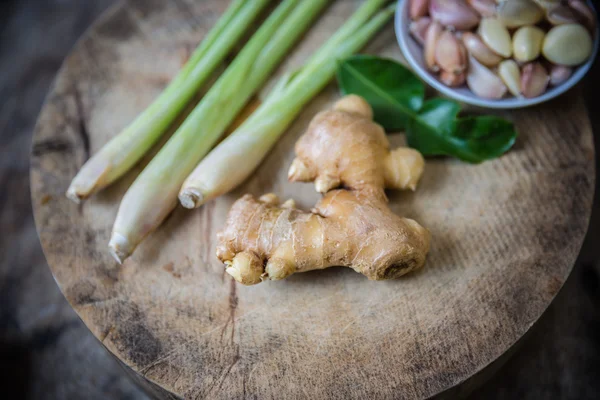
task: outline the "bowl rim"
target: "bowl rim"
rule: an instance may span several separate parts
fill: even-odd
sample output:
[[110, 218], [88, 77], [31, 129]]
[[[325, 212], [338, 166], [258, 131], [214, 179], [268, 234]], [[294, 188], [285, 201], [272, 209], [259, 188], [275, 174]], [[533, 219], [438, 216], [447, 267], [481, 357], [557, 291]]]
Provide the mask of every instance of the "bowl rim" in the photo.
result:
[[[399, 0], [397, 6], [394, 22], [395, 34], [402, 53], [407, 62], [415, 73], [430, 86], [443, 95], [464, 103], [480, 107], [496, 109], [512, 109], [530, 107], [554, 99], [574, 87], [590, 70], [596, 58], [600, 45], [600, 28], [598, 23], [594, 33], [592, 54], [588, 60], [577, 68], [569, 79], [562, 84], [547, 91], [540, 96], [530, 99], [526, 98], [512, 97], [496, 100], [478, 97], [467, 88], [468, 94], [463, 93], [442, 83], [422, 66], [420, 61], [416, 59], [409, 47], [408, 41], [414, 41], [410, 34], [406, 23], [409, 19], [408, 14], [408, 6], [409, 0]], [[587, 2], [598, 19], [598, 14], [593, 4], [588, 0]]]

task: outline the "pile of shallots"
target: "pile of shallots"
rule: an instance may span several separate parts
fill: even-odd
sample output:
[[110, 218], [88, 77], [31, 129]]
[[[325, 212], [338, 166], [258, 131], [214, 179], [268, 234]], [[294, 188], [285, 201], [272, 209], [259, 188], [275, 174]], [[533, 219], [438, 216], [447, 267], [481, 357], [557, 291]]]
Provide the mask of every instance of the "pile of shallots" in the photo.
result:
[[549, 86], [559, 86], [570, 77], [574, 68], [588, 60], [593, 50], [593, 34], [596, 22], [594, 13], [583, 0], [409, 0], [410, 33], [423, 47], [426, 68], [436, 74], [441, 82], [450, 87], [458, 87], [466, 83], [472, 92], [481, 98], [500, 99], [508, 93], [518, 97], [534, 98], [543, 94]]

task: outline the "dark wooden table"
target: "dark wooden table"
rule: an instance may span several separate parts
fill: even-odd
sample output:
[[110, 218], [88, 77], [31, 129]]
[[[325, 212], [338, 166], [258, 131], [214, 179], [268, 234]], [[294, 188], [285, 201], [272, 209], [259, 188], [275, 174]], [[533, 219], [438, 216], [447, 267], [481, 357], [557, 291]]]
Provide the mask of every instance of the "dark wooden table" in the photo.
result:
[[[56, 287], [41, 252], [30, 211], [28, 165], [32, 128], [46, 92], [62, 60], [81, 33], [113, 0], [2, 0], [0, 4], [0, 233], [0, 369], [0, 382], [17, 388], [25, 397], [45, 399], [96, 398], [145, 398], [144, 394], [131, 383], [116, 363], [75, 315]], [[599, 253], [594, 245], [600, 237], [600, 205], [596, 203], [589, 234], [579, 261], [570, 279], [548, 311], [525, 341], [517, 355], [507, 363], [490, 382], [472, 394], [474, 399], [527, 398], [596, 399], [600, 392], [600, 384], [597, 379], [600, 368], [600, 272]], [[590, 108], [600, 86], [594, 78], [600, 73], [597, 66], [585, 83]], [[600, 119], [597, 115], [593, 121], [595, 133], [600, 127]]]

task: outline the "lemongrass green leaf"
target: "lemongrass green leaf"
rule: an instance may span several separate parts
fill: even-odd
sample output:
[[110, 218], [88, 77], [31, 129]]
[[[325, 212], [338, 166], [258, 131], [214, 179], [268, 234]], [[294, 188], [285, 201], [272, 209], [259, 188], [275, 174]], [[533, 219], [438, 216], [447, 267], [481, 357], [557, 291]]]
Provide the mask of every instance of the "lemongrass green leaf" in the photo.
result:
[[77, 202], [86, 198], [117, 180], [139, 161], [160, 138], [215, 70], [232, 50], [271, 0], [234, 0], [193, 53], [187, 63], [161, 94], [121, 132], [115, 136], [85, 163], [73, 180], [67, 191], [67, 197]]
[[285, 75], [278, 83], [261, 106], [234, 132], [213, 150], [209, 154], [195, 169], [182, 186], [179, 194], [180, 204], [188, 208], [198, 207], [207, 201], [231, 190], [243, 182], [260, 163], [279, 138], [298, 115], [307, 102], [320, 92], [335, 75], [338, 60], [346, 58], [363, 47], [372, 36], [381, 29], [394, 13], [395, 3], [380, 11], [386, 0], [367, 0], [352, 16], [309, 60], [303, 67], [291, 74]]

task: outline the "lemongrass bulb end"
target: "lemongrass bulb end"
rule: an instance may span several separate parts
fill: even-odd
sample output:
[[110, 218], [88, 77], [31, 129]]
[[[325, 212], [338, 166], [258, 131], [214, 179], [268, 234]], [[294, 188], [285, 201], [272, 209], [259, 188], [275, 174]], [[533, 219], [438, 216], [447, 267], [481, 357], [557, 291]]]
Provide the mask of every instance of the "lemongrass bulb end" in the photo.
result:
[[179, 196], [179, 200], [182, 206], [188, 209], [199, 208], [204, 202], [204, 197], [202, 193], [198, 190], [194, 188], [186, 188], [180, 192]]
[[109, 246], [110, 252], [117, 262], [121, 264], [130, 256], [133, 250], [131, 245], [128, 239], [124, 236], [118, 233], [113, 233], [109, 242]]
[[76, 204], [80, 204], [82, 199], [85, 198], [78, 191], [75, 187], [71, 186], [70, 186], [67, 191], [66, 193], [66, 197], [71, 200]]

